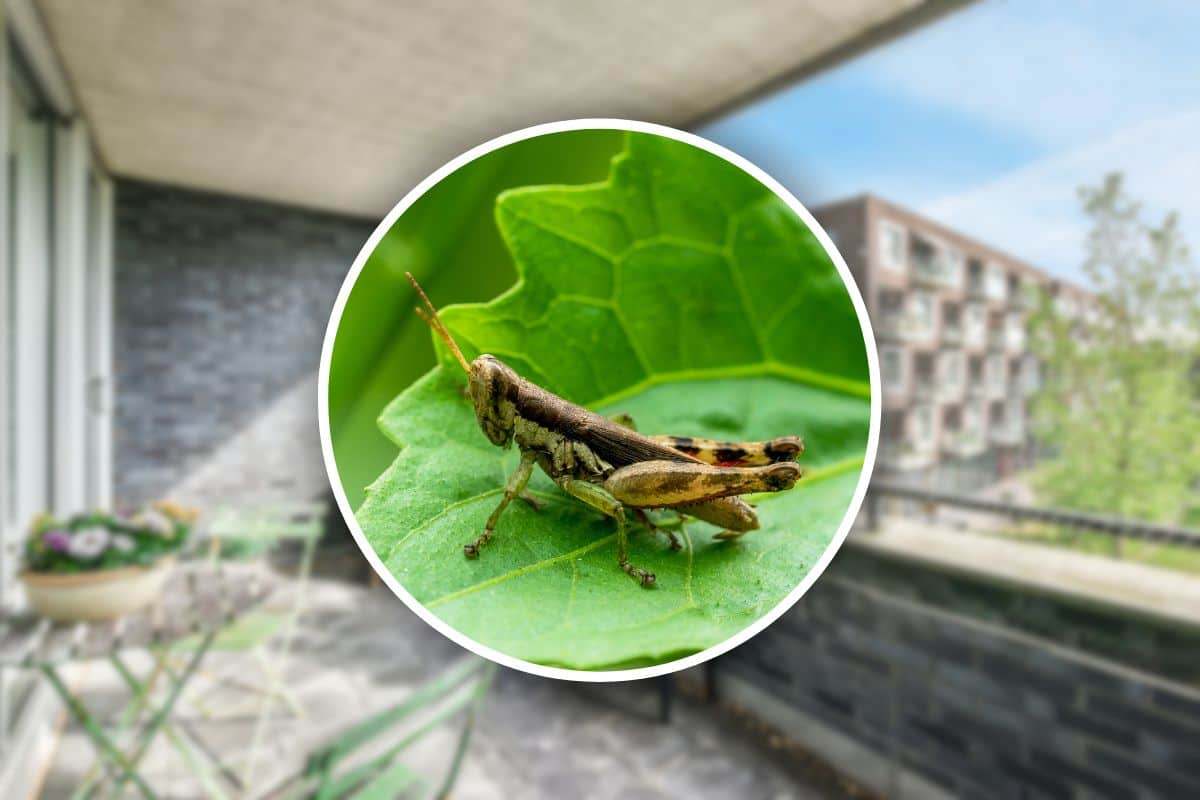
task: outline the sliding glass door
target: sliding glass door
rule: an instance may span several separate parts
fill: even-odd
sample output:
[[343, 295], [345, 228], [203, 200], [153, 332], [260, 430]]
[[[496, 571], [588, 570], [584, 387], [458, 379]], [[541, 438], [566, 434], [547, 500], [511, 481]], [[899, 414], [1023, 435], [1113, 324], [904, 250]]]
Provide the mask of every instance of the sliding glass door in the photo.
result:
[[[84, 123], [68, 109], [51, 107], [15, 41], [0, 26], [0, 52], [4, 65], [0, 87], [4, 160], [0, 164], [4, 192], [0, 224], [0, 606], [11, 612], [24, 604], [17, 573], [29, 522], [39, 512], [65, 514], [111, 505], [111, 299], [112, 191], [110, 182], [96, 164]], [[4, 794], [5, 777], [18, 767], [41, 721], [31, 707], [37, 706], [36, 682], [25, 672], [0, 669], [0, 795]]]
[[53, 125], [30, 78], [14, 58], [8, 66], [7, 199], [7, 227], [4, 380], [5, 395], [5, 490], [3, 503], [4, 561], [0, 579], [0, 601], [13, 602], [16, 547], [31, 516], [51, 507], [51, 372], [54, 334], [52, 304]]

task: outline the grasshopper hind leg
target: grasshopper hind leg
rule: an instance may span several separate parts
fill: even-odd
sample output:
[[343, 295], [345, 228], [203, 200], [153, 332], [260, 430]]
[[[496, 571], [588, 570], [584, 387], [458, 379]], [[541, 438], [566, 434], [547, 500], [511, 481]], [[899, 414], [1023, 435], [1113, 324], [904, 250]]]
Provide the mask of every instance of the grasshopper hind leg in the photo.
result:
[[634, 512], [639, 521], [644, 525], [651, 534], [662, 535], [667, 538], [670, 547], [672, 551], [679, 551], [682, 547], [682, 543], [675, 531], [666, 528], [655, 523], [643, 509], [635, 508]]
[[628, 541], [626, 514], [623, 504], [604, 488], [596, 484], [574, 479], [564, 478], [556, 482], [563, 491], [599, 511], [615, 519], [617, 526], [617, 556], [620, 567], [642, 586], [648, 588], [654, 586], [656, 579], [655, 574], [632, 564], [628, 557]]

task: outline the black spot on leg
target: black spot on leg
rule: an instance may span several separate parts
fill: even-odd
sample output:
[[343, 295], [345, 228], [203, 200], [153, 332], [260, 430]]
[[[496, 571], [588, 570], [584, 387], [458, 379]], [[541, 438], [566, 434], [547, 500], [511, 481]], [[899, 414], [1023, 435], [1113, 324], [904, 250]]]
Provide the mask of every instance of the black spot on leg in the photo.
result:
[[744, 448], [727, 446], [719, 448], [714, 451], [714, 457], [717, 462], [723, 464], [732, 464], [737, 463], [745, 459], [748, 454]]
[[765, 450], [768, 457], [773, 461], [782, 461], [795, 459], [804, 452], [804, 446], [802, 440], [794, 435], [775, 439], [767, 443]]

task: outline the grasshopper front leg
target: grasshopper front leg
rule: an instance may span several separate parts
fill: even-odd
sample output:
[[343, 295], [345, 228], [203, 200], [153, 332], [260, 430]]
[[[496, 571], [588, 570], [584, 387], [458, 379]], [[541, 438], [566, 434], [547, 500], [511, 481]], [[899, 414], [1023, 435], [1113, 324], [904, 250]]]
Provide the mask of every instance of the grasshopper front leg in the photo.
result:
[[519, 465], [508, 479], [501, 501], [488, 518], [484, 530], [480, 536], [471, 543], [464, 546], [464, 553], [469, 558], [476, 558], [480, 550], [491, 538], [500, 516], [505, 509], [515, 497], [522, 494], [531, 476], [535, 458], [534, 454], [530, 451], [522, 451]]

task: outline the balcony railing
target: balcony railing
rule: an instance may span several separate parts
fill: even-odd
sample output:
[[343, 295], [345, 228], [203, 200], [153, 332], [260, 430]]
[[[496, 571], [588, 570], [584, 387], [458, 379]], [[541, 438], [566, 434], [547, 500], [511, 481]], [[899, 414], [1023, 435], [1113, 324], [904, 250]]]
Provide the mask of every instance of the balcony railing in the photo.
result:
[[1025, 439], [1025, 435], [1024, 426], [1018, 423], [1008, 423], [991, 426], [989, 430], [989, 438], [996, 445], [1014, 446], [1022, 444]]
[[1059, 509], [1024, 505], [972, 496], [944, 493], [873, 479], [865, 502], [867, 530], [877, 530], [880, 519], [879, 498], [890, 497], [917, 502], [931, 514], [938, 505], [1001, 516], [1014, 520], [1040, 522], [1083, 530], [1097, 531], [1118, 538], [1135, 539], [1162, 544], [1169, 544], [1200, 549], [1200, 531], [1131, 519]]
[[985, 438], [980, 431], [973, 430], [961, 430], [948, 433], [943, 438], [943, 450], [947, 453], [959, 457], [968, 457], [977, 455], [985, 450], [987, 446]]
[[878, 319], [878, 325], [877, 329], [880, 336], [906, 342], [926, 342], [932, 339], [934, 330], [931, 321], [922, 319], [912, 314], [896, 312], [882, 313]]
[[962, 285], [962, 276], [960, 271], [953, 263], [943, 256], [933, 255], [918, 255], [914, 253], [911, 259], [913, 271], [913, 277], [916, 282], [940, 288], [959, 289]]
[[1005, 331], [1005, 344], [1008, 351], [1012, 353], [1017, 353], [1022, 352], [1026, 349], [1027, 341], [1026, 332], [1023, 326], [1009, 325]]
[[966, 388], [963, 382], [959, 381], [950, 381], [942, 380], [937, 383], [935, 394], [935, 399], [944, 403], [953, 403], [962, 400], [966, 394]]
[[920, 469], [933, 465], [936, 460], [937, 454], [931, 443], [919, 446], [911, 441], [893, 442], [881, 443], [878, 453], [878, 460], [881, 466], [898, 471], [908, 471]]

